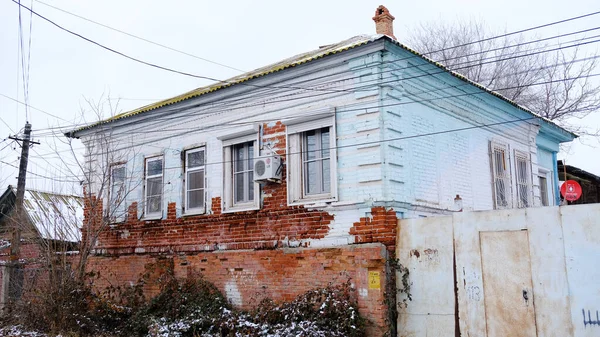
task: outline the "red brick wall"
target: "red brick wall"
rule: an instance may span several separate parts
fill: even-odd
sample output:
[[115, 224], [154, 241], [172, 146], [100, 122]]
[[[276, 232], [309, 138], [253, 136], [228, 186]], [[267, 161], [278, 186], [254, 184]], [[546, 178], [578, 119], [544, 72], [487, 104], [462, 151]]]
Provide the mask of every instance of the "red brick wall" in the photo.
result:
[[364, 217], [354, 224], [350, 231], [350, 234], [355, 235], [355, 243], [363, 243], [380, 242], [384, 244], [390, 252], [394, 252], [396, 243], [397, 223], [398, 219], [396, 213], [393, 209], [387, 209], [384, 207], [373, 207], [371, 213], [371, 217]]
[[[366, 244], [322, 249], [312, 248], [303, 248], [268, 250], [202, 252], [185, 255], [158, 256], [149, 254], [127, 255], [118, 257], [98, 256], [90, 258], [89, 267], [100, 274], [95, 285], [100, 288], [112, 285], [129, 285], [137, 282], [142, 275], [150, 271], [156, 278], [159, 274], [156, 270], [161, 264], [172, 263], [176, 276], [184, 278], [199, 271], [207, 280], [213, 283], [235, 304], [243, 308], [250, 308], [263, 298], [268, 297], [278, 301], [290, 300], [308, 290], [325, 286], [331, 282], [342, 283], [350, 278], [357, 291], [359, 312], [369, 320], [369, 336], [381, 336], [386, 329], [385, 317], [387, 313], [384, 300], [386, 248], [380, 244]], [[368, 275], [370, 271], [379, 272], [381, 281], [378, 289], [370, 289], [368, 283]], [[149, 295], [157, 294], [158, 287], [149, 281], [144, 291]]]
[[[212, 198], [209, 214], [180, 217], [176, 216], [177, 204], [168, 203], [167, 219], [150, 221], [138, 220], [138, 204], [130, 204], [128, 220], [101, 232], [96, 247], [101, 254], [118, 254], [203, 251], [250, 249], [262, 249], [286, 247], [288, 241], [292, 241], [324, 238], [330, 230], [329, 226], [334, 217], [327, 212], [307, 209], [302, 206], [287, 206], [287, 175], [283, 174], [283, 182], [263, 185], [263, 203], [260, 210], [234, 213], [221, 213], [221, 197]], [[376, 206], [372, 211], [373, 218], [362, 218], [357, 220], [349, 234], [356, 235], [356, 243], [382, 242], [392, 251], [395, 245], [395, 239], [397, 222], [395, 211]], [[285, 126], [280, 122], [271, 125], [263, 124], [263, 140], [279, 153], [284, 154], [286, 145]], [[92, 228], [100, 228], [102, 221], [102, 203], [92, 196], [85, 201], [85, 224]], [[85, 241], [88, 232], [85, 228], [82, 232]]]
[[[351, 277], [359, 292], [359, 305], [361, 311], [380, 331], [386, 314], [383, 295], [384, 284], [376, 291], [366, 286], [368, 271], [380, 271], [382, 283], [385, 279], [384, 269], [386, 256], [395, 246], [397, 220], [395, 211], [379, 207], [372, 208], [372, 217], [357, 219], [349, 234], [356, 236], [356, 243], [375, 243], [367, 246], [361, 245], [322, 249], [286, 248], [289, 241], [325, 238], [335, 217], [324, 211], [287, 205], [287, 181], [284, 173], [281, 184], [270, 183], [263, 186], [263, 202], [260, 210], [234, 213], [222, 213], [220, 196], [212, 198], [208, 214], [177, 217], [177, 204], [168, 203], [167, 218], [163, 220], [138, 221], [138, 203], [130, 204], [128, 220], [101, 232], [95, 249], [99, 255], [91, 258], [90, 268], [100, 272], [99, 287], [137, 282], [141, 275], [153, 270], [159, 254], [171, 256], [177, 274], [184, 277], [190, 269], [200, 271], [244, 308], [258, 301], [262, 295], [278, 300], [289, 300], [303, 292], [336, 281], [342, 282]], [[284, 153], [286, 145], [285, 126], [278, 122], [269, 126], [263, 125], [263, 141], [280, 154]], [[102, 203], [91, 197], [85, 203], [85, 224], [98, 228], [102, 220]], [[158, 288], [146, 288], [149, 295], [157, 292]], [[240, 296], [231, 296], [237, 288]], [[83, 231], [84, 239], [88, 231]]]

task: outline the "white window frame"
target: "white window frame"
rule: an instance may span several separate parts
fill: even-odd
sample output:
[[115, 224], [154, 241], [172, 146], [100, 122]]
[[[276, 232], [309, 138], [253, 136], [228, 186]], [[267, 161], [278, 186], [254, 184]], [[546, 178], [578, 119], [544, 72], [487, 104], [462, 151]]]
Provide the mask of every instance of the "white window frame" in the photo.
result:
[[[127, 176], [126, 163], [114, 163], [109, 166], [109, 170], [110, 174], [109, 179], [109, 187], [107, 205], [106, 210], [106, 214], [110, 223], [115, 223], [124, 222], [127, 218], [126, 194], [125, 190], [127, 182]], [[125, 171], [123, 177], [123, 181], [119, 183], [121, 185], [118, 192], [119, 198], [117, 206], [115, 206], [113, 199], [115, 196], [115, 181], [114, 174], [116, 169], [122, 169]], [[116, 214], [115, 212], [120, 213], [121, 214]]]
[[252, 142], [254, 149], [254, 158], [259, 157], [258, 138], [258, 134], [254, 128], [243, 131], [230, 135], [218, 137], [222, 141], [223, 151], [223, 185], [222, 212], [227, 213], [247, 211], [260, 209], [260, 184], [254, 181], [254, 189], [253, 200], [242, 203], [235, 203], [234, 192], [234, 172], [233, 168], [234, 162], [233, 152], [236, 145]]
[[[532, 199], [532, 183], [531, 174], [532, 170], [530, 156], [528, 153], [514, 149], [514, 154], [515, 175], [516, 197], [516, 204], [518, 208], [525, 208], [533, 206]], [[519, 169], [519, 164], [524, 162], [525, 166], [525, 172], [521, 172]], [[525, 203], [522, 201], [525, 200]]]
[[[554, 194], [552, 186], [553, 186], [553, 178], [550, 170], [539, 167], [538, 170], [538, 184], [540, 200], [540, 206], [554, 206]], [[542, 191], [542, 187], [539, 182], [540, 182], [540, 178], [546, 179], [546, 190], [545, 188], [548, 204], [546, 205], [543, 204]]]
[[[314, 118], [310, 119], [304, 118], [286, 122], [286, 138], [287, 146], [286, 164], [288, 206], [298, 205], [320, 203], [337, 201], [338, 196], [337, 189], [337, 149], [335, 121], [335, 115], [333, 112], [330, 116], [323, 118]], [[305, 193], [304, 135], [308, 131], [320, 130], [318, 129], [329, 128], [330, 138], [329, 142], [330, 150], [330, 191], [326, 193], [316, 194], [311, 194]]]
[[[503, 209], [512, 208], [512, 182], [511, 175], [510, 154], [508, 145], [495, 141], [490, 141], [489, 150], [490, 148], [490, 158], [492, 181], [492, 185], [494, 209]], [[505, 205], [499, 204], [499, 199], [498, 186], [503, 183], [505, 187]], [[497, 162], [496, 151], [501, 151], [503, 154], [501, 163]], [[503, 167], [503, 172], [498, 172], [497, 168]]]
[[[184, 209], [183, 213], [187, 215], [200, 214], [204, 214], [206, 211], [206, 180], [207, 182], [206, 173], [206, 150], [204, 146], [200, 147], [188, 149], [184, 151], [184, 172], [183, 191]], [[196, 189], [197, 190], [202, 190], [203, 202], [201, 206], [197, 207], [190, 207], [189, 204], [188, 192], [189, 174], [198, 172], [203, 172], [203, 181], [202, 188]], [[190, 168], [189, 165], [188, 154], [202, 152], [204, 161], [201, 166]]]
[[[157, 219], [161, 219], [163, 214], [164, 206], [163, 208], [164, 198], [164, 155], [157, 155], [159, 156], [146, 157], [144, 160], [144, 214], [143, 218], [147, 220]], [[148, 179], [158, 178], [159, 176], [161, 179], [160, 210], [152, 213], [148, 212]], [[162, 169], [160, 174], [149, 176], [148, 173], [149, 162], [158, 160], [162, 160]]]

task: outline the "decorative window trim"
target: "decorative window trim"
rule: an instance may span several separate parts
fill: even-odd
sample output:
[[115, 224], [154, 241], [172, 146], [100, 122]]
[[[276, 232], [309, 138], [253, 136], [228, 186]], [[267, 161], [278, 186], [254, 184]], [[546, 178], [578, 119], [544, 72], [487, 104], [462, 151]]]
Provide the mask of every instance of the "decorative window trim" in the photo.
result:
[[229, 135], [218, 137], [222, 142], [223, 152], [223, 188], [222, 201], [222, 213], [229, 213], [256, 210], [260, 209], [260, 184], [254, 181], [254, 193], [252, 202], [242, 203], [234, 203], [234, 190], [233, 192], [234, 180], [233, 167], [234, 161], [233, 155], [234, 145], [252, 142], [254, 149], [254, 158], [258, 157], [259, 151], [258, 146], [258, 133], [254, 129], [249, 129]]
[[[287, 163], [286, 167], [287, 183], [287, 197], [289, 206], [322, 203], [337, 201], [338, 196], [337, 185], [337, 141], [335, 118], [335, 113], [330, 116], [315, 118], [301, 118], [286, 122], [286, 134], [287, 152], [286, 159]], [[330, 153], [330, 192], [321, 194], [309, 195], [304, 192], [304, 185], [303, 142], [303, 132], [321, 129], [330, 127], [330, 138], [329, 143], [331, 148]]]
[[[164, 211], [163, 203], [164, 201], [164, 154], [149, 156], [144, 158], [144, 186], [143, 215], [142, 220], [155, 220], [162, 219]], [[151, 213], [148, 212], [148, 206], [147, 202], [148, 196], [148, 180], [151, 178], [156, 178], [160, 176], [161, 178], [161, 192], [160, 211]], [[162, 162], [162, 170], [160, 175], [148, 176], [148, 162], [158, 160], [159, 158]]]
[[[202, 214], [206, 213], [206, 184], [207, 180], [206, 175], [206, 149], [203, 145], [199, 147], [187, 148], [183, 151], [183, 156], [184, 162], [182, 166], [184, 170], [183, 175], [183, 215], [195, 215]], [[201, 206], [192, 208], [189, 207], [188, 189], [189, 177], [190, 173], [199, 172], [203, 172], [202, 193], [203, 197], [203, 201]], [[194, 168], [189, 168], [189, 162], [188, 155], [191, 154], [199, 152], [203, 152], [203, 161], [202, 165]]]
[[[106, 204], [106, 215], [109, 223], [115, 224], [125, 222], [127, 219], [126, 192], [124, 193], [127, 183], [127, 173], [126, 162], [118, 162], [109, 165], [109, 181], [108, 196]], [[125, 170], [122, 183], [121, 184], [121, 191], [118, 192], [123, 194], [121, 198], [120, 203], [116, 208], [118, 209], [122, 208], [122, 214], [118, 215], [112, 214], [114, 210], [113, 198], [114, 196], [114, 185], [115, 181], [114, 172], [117, 169], [121, 169]]]
[[[492, 189], [494, 209], [505, 209], [512, 208], [513, 203], [512, 198], [512, 184], [511, 169], [509, 145], [493, 140], [489, 142], [489, 149]], [[504, 185], [505, 191], [505, 205], [499, 203], [499, 196], [498, 189], [500, 185]], [[503, 154], [501, 158], [503, 162], [498, 164], [497, 160], [496, 151], [501, 151]], [[497, 168], [503, 167], [504, 176], [499, 176]]]

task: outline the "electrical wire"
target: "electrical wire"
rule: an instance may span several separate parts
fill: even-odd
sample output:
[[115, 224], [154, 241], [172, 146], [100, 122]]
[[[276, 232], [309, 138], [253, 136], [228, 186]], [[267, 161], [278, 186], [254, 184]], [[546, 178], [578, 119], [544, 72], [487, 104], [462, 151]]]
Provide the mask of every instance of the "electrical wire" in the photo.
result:
[[[538, 117], [528, 117], [526, 118], [522, 118], [499, 122], [475, 125], [473, 126], [445, 130], [413, 135], [397, 137], [387, 139], [364, 142], [357, 144], [338, 145], [327, 148], [330, 150], [335, 150], [345, 148], [357, 147], [361, 146], [378, 144], [391, 142], [431, 136], [477, 129], [488, 128], [495, 126], [518, 123], [536, 119]], [[80, 180], [60, 180], [27, 171], [28, 173], [55, 181], [64, 182], [80, 182]], [[235, 161], [230, 159], [229, 161], [222, 161], [208, 162], [204, 164], [205, 166], [231, 163]], [[287, 152], [287, 150], [285, 156], [295, 155], [299, 155], [307, 151]], [[172, 169], [182, 169], [181, 165], [173, 167], [163, 167], [163, 170]], [[9, 163], [0, 160], [1, 162], [10, 166], [17, 167]], [[74, 177], [78, 177], [74, 175], [72, 176], [64, 176], [65, 178]]]
[[188, 56], [210, 63], [234, 70], [241, 72], [245, 72], [246, 71], [227, 65], [214, 61], [183, 51], [165, 45], [124, 31], [79, 15], [60, 8], [38, 0], [32, 0], [41, 4], [70, 15], [108, 29], [128, 36], [151, 44], [157, 46]]
[[[128, 55], [113, 49], [65, 28], [27, 7], [14, 0], [11, 1], [26, 9], [35, 15], [50, 23], [60, 29], [87, 41], [109, 51], [134, 61], [159, 69], [187, 76], [198, 78], [206, 79], [230, 85], [237, 84], [247, 86], [265, 88], [263, 87], [298, 89], [307, 90], [322, 91], [322, 89], [295, 87], [280, 87], [256, 85], [243, 82], [237, 83], [226, 80], [220, 80], [205, 76], [197, 75], [186, 72], [176, 70], [148, 62], [142, 60]], [[547, 27], [552, 25], [595, 15], [600, 13], [599, 11], [564, 20], [535, 27], [520, 31], [521, 32]], [[516, 34], [516, 32], [501, 35], [500, 37]], [[491, 37], [482, 41], [493, 39], [498, 37]], [[323, 91], [332, 91], [330, 90], [324, 89]], [[467, 45], [472, 43], [464, 44], [462, 45]]]
[[[588, 31], [594, 30], [594, 28], [590, 29], [566, 34], [558, 35], [561, 36], [566, 36], [575, 34]], [[590, 14], [565, 20], [559, 21], [560, 22], [564, 22], [592, 15], [595, 15], [595, 13], [590, 13]], [[35, 12], [34, 11], [18, 3], [20, 7], [21, 6], [29, 10], [32, 16]], [[514, 33], [518, 32], [515, 32], [502, 35], [499, 37], [511, 35]], [[536, 29], [536, 27], [531, 27], [533, 28], [527, 29], [529, 30]], [[52, 23], [60, 28], [63, 28], [52, 22], [50, 23]], [[552, 24], [548, 24], [546, 25], [542, 25], [542, 27], [544, 27]], [[546, 39], [540, 39], [543, 41], [551, 38], [544, 38]], [[521, 43], [517, 45], [522, 45], [527, 43]], [[493, 39], [489, 38], [485, 40]], [[498, 37], [493, 37], [493, 38], [497, 38]], [[307, 89], [305, 88], [300, 88], [303, 89]], [[14, 0], [12, 1], [15, 2]], [[94, 41], [89, 41], [92, 42]]]
[[[252, 87], [257, 87], [261, 88], [265, 86], [251, 84], [242, 82], [238, 83], [227, 80], [222, 80], [214, 78], [208, 76], [198, 75], [183, 71], [173, 69], [146, 61], [129, 55], [104, 45], [62, 26], [40, 14], [34, 11], [30, 8], [21, 4], [16, 0], [10, 0], [42, 19], [48, 22], [58, 28], [97, 46], [118, 55], [131, 60], [154, 68], [190, 77], [209, 80], [230, 85], [237, 84]], [[295, 89], [313, 90], [320, 91], [320, 90], [310, 88], [292, 88]], [[277, 87], [271, 86], [272, 89]]]
[[[580, 59], [570, 61], [534, 69], [535, 70], [541, 70], [559, 66], [570, 65], [579, 62], [591, 61], [600, 57], [597, 54], [596, 56]], [[246, 105], [240, 108], [245, 108], [258, 105], [263, 106], [267, 104], [271, 104], [292, 101], [316, 96], [315, 94], [307, 96], [299, 96], [290, 99], [276, 100], [272, 100], [268, 102], [262, 102], [252, 105]], [[72, 125], [66, 125], [50, 128], [36, 129], [40, 131], [49, 130], [63, 130], [70, 127], [75, 127], [79, 125], [74, 124]], [[444, 70], [438, 72], [421, 74], [417, 76], [413, 76], [402, 78], [405, 80], [413, 79], [425, 76], [434, 75], [440, 73], [445, 73], [448, 71]], [[229, 106], [237, 101], [243, 101], [247, 99], [245, 97], [232, 101], [228, 100], [221, 103], [222, 106]], [[166, 117], [154, 119], [156, 121], [173, 120], [174, 116], [170, 115]], [[377, 85], [392, 83], [397, 80], [387, 81], [383, 81], [376, 79]], [[573, 48], [580, 45], [570, 45], [572, 46], [562, 47], [563, 49], [568, 48]], [[505, 76], [509, 76], [521, 74], [521, 72], [514, 73], [508, 74]], [[252, 95], [253, 100], [263, 96]], [[463, 85], [467, 86], [472, 84], [467, 82]], [[364, 85], [361, 88], [371, 87], [372, 86]], [[239, 108], [230, 108], [227, 110], [234, 110]], [[503, 88], [499, 88], [498, 90], [506, 90]], [[509, 58], [506, 58], [499, 61], [503, 61]], [[533, 54], [528, 54], [525, 56], [529, 56]], [[492, 62], [486, 62], [487, 65]], [[394, 76], [390, 76], [389, 78], [394, 78]], [[41, 110], [36, 109], [42, 112], [47, 113]], [[511, 57], [510, 59], [517, 58], [515, 57]], [[559, 48], [551, 50], [555, 51]], [[481, 64], [473, 65], [478, 66]], [[8, 98], [7, 96], [0, 94]], [[278, 97], [284, 97], [283, 95]], [[597, 42], [597, 40], [592, 42]]]
[[[63, 180], [38, 174], [34, 172], [27, 170], [27, 174], [29, 174], [43, 178], [54, 181], [61, 182], [81, 182], [78, 180]], [[19, 167], [10, 163], [0, 160], [0, 163], [19, 169]]]

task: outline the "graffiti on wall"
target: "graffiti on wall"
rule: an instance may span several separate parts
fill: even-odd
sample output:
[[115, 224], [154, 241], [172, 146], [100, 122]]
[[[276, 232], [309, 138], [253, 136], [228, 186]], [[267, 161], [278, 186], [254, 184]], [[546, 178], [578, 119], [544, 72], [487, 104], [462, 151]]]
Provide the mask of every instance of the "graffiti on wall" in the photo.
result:
[[590, 310], [587, 310], [587, 318], [586, 315], [586, 310], [582, 309], [584, 327], [587, 327], [587, 325], [594, 326], [600, 326], [600, 316], [598, 310], [596, 310], [595, 320], [592, 319], [591, 312]]

